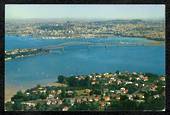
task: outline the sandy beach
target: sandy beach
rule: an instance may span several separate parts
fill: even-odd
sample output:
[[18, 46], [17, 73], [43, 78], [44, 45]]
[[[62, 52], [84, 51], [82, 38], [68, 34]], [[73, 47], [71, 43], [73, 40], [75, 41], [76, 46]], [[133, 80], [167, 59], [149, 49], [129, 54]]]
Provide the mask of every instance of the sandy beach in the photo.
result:
[[22, 88], [18, 88], [14, 86], [5, 86], [5, 102], [10, 101], [11, 97], [15, 94], [16, 94], [16, 92], [20, 90], [25, 90]]
[[[10, 101], [12, 96], [18, 92], [16, 91], [20, 91], [20, 90], [24, 92], [24, 90], [35, 87], [36, 85], [31, 87], [27, 87], [15, 86], [10, 86], [12, 85], [8, 86], [10, 85], [7, 86], [6, 84], [5, 89], [5, 102]], [[64, 84], [51, 83], [47, 83], [49, 84], [41, 84], [41, 86], [57, 86], [62, 85]]]
[[5, 88], [5, 102], [10, 101], [11, 97], [18, 91], [14, 88], [10, 87], [11, 88]]

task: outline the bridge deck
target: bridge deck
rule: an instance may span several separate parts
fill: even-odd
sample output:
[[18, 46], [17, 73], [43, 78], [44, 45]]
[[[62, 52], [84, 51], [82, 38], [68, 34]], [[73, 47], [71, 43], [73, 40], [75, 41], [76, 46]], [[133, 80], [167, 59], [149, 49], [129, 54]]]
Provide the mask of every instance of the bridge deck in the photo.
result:
[[147, 43], [148, 44], [144, 43], [132, 43], [118, 42], [106, 42], [108, 43], [104, 42], [100, 43], [88, 42], [66, 42], [68, 43], [64, 43], [56, 45], [52, 45], [43, 47], [43, 48], [51, 50], [49, 49], [63, 49], [64, 47], [73, 46], [83, 45], [90, 46], [105, 46], [105, 47], [114, 45], [121, 46], [150, 46], [157, 45], [159, 44], [155, 44]]

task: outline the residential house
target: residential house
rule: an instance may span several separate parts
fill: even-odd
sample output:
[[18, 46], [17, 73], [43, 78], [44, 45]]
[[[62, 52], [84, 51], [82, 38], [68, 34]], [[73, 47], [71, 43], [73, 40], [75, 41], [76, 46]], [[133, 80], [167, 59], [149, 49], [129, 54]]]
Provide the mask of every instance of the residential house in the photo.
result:
[[99, 101], [99, 96], [95, 96], [94, 99], [94, 101]]
[[55, 96], [53, 94], [49, 94], [47, 98], [48, 99], [53, 99]]
[[64, 106], [62, 110], [63, 111], [68, 111], [69, 109], [69, 107], [68, 106]]
[[144, 81], [148, 81], [148, 77], [146, 76], [141, 79]]
[[106, 101], [110, 101], [110, 96], [104, 96], [104, 100]]
[[36, 103], [29, 101], [31, 102], [23, 102], [20, 104], [28, 105], [30, 108], [31, 106], [34, 107], [36, 106]]
[[160, 95], [158, 94], [156, 95], [152, 96], [156, 99], [160, 97]]
[[165, 77], [160, 77], [161, 82], [162, 81], [165, 81]]
[[150, 85], [150, 90], [152, 91], [156, 91], [156, 90], [158, 86], [154, 84]]

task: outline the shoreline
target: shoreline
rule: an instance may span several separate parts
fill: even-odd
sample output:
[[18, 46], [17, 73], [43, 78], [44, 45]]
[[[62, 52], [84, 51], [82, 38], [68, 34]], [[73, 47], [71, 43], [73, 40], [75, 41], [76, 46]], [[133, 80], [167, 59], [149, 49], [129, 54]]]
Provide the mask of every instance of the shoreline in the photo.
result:
[[7, 36], [23, 37], [29, 37], [39, 39], [44, 40], [48, 39], [46, 40], [51, 39], [55, 40], [58, 39], [82, 39], [80, 38], [86, 39], [101, 38], [105, 39], [115, 37], [119, 37], [117, 38], [122, 37], [127, 37], [138, 38], [142, 38], [154, 41], [158, 41], [161, 42], [162, 40], [162, 42], [166, 40], [166, 38], [150, 38], [146, 37], [142, 36], [144, 37], [136, 36], [110, 36], [106, 37], [108, 36], [104, 37], [73, 37], [75, 38], [71, 37], [61, 37], [47, 36], [33, 36], [25, 35], [27, 36], [18, 35], [14, 35], [6, 34], [5, 38]]
[[4, 97], [5, 101], [4, 99], [5, 103], [11, 100], [11, 98], [17, 91], [17, 89], [13, 87], [7, 87], [9, 88], [5, 88], [5, 99]]
[[[43, 111], [50, 110], [63, 111], [63, 107], [67, 106], [67, 111], [78, 110], [80, 108], [73, 108], [76, 106], [80, 106], [82, 102], [90, 105], [89, 108], [95, 104], [98, 104], [98, 106], [95, 106], [95, 110], [104, 110], [104, 107], [110, 107], [106, 110], [115, 109], [113, 106], [115, 102], [122, 104], [126, 102], [132, 102], [137, 106], [139, 102], [143, 102], [144, 104], [148, 105], [145, 109], [154, 109], [154, 107], [159, 107], [155, 104], [153, 108], [149, 106], [157, 98], [162, 99], [157, 102], [161, 103], [161, 107], [158, 108], [162, 110], [164, 107], [164, 103], [163, 99], [165, 98], [165, 79], [166, 75], [159, 75], [151, 73], [135, 72], [129, 72], [127, 71], [123, 72], [115, 71], [117, 72], [103, 73], [92, 73], [87, 75], [67, 76], [61, 76], [63, 75], [58, 76], [58, 81], [54, 81], [43, 85], [36, 85], [35, 87], [24, 89], [26, 90], [20, 90], [21, 92], [16, 93], [11, 101], [5, 103], [6, 110], [15, 110], [15, 104], [18, 101], [20, 105], [24, 105], [28, 108], [19, 107], [17, 110], [25, 111], [30, 110], [40, 110], [37, 107], [38, 104], [44, 105], [48, 108], [43, 109]], [[151, 95], [147, 92], [156, 92]], [[132, 90], [130, 90], [133, 86], [137, 87]], [[58, 109], [52, 107], [56, 105]], [[126, 109], [126, 106], [123, 107], [122, 109]], [[134, 107], [129, 107], [134, 110]], [[107, 85], [109, 87], [103, 87]], [[114, 85], [115, 89], [112, 89]], [[85, 111], [88, 108], [84, 108]], [[161, 90], [156, 90], [159, 88]], [[141, 109], [140, 107], [136, 109]], [[97, 86], [100, 85], [101, 87]], [[100, 108], [97, 107], [100, 106]]]
[[17, 93], [17, 91], [21, 90], [22, 91], [26, 90], [28, 87], [22, 88], [20, 86], [20, 88], [16, 86], [5, 86], [5, 90], [4, 88], [5, 92], [5, 96], [4, 99], [5, 103], [11, 100], [11, 97]]
[[[32, 84], [34, 85], [27, 87], [22, 88], [24, 87], [10, 86], [6, 86], [5, 89], [5, 101], [4, 99], [5, 103], [9, 101], [11, 101], [11, 97], [15, 95], [18, 91], [24, 91], [28, 89], [34, 88], [36, 86], [39, 84]], [[68, 87], [66, 85], [60, 84], [59, 85], [58, 81], [52, 81], [44, 84], [43, 83], [38, 85], [44, 86], [42, 87], [51, 86], [57, 86]], [[157, 74], [155, 75], [163, 76], [166, 74]], [[79, 75], [74, 75], [77, 76], [81, 76], [81, 74]], [[138, 72], [136, 73], [140, 73], [142, 72]], [[101, 73], [99, 74], [103, 74], [105, 73]], [[132, 71], [131, 73], [133, 73]], [[94, 72], [93, 74], [95, 74]], [[155, 74], [154, 72], [153, 74]], [[126, 74], [126, 71], [125, 72]]]
[[[18, 91], [23, 91], [23, 92], [28, 89], [35, 87], [35, 86], [39, 84], [34, 84], [30, 86], [24, 87], [13, 85], [8, 84], [8, 86], [5, 86], [4, 92], [5, 91], [4, 99], [4, 103], [9, 102], [7, 101], [11, 101], [11, 97], [15, 95]], [[50, 83], [43, 84], [43, 83], [39, 85], [46, 87], [44, 86], [49, 86], [54, 84], [54, 82], [48, 82]]]

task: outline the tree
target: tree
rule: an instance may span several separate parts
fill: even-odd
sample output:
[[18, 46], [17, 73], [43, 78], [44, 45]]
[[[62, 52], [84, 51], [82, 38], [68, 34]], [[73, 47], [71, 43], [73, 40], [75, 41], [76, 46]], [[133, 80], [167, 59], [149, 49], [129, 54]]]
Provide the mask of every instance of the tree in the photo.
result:
[[92, 110], [99, 110], [99, 102], [94, 102], [90, 104], [89, 109]]
[[19, 91], [15, 94], [17, 95], [14, 95], [11, 99], [11, 101], [17, 101], [15, 100], [21, 101], [25, 101], [26, 100], [26, 96], [23, 92], [22, 94], [22, 91]]
[[91, 85], [90, 79], [87, 75], [85, 78], [85, 85], [86, 87], [90, 87]]
[[66, 97], [67, 97], [66, 91], [67, 90], [63, 89], [59, 97], [62, 99]]
[[41, 86], [42, 85], [38, 84], [37, 83], [36, 88], [40, 88]]
[[112, 110], [122, 110], [123, 107], [122, 106], [119, 101], [113, 101], [112, 100], [111, 105], [109, 109]]
[[84, 102], [80, 104], [76, 104], [70, 109], [71, 111], [76, 110], [89, 110], [89, 104], [88, 103], [84, 103]]
[[150, 110], [161, 110], [165, 108], [165, 98], [166, 97], [162, 96], [156, 99], [152, 98], [147, 100], [146, 104], [147, 102], [147, 108], [145, 109]]
[[78, 85], [78, 80], [74, 77], [76, 76], [72, 76], [68, 78], [67, 79], [67, 84], [71, 87], [79, 86]]
[[119, 71], [118, 70], [114, 73], [119, 74]]
[[39, 98], [44, 99], [46, 99], [48, 95], [47, 93], [40, 93], [39, 96]]
[[92, 94], [101, 95], [102, 94], [101, 90], [97, 89], [93, 89], [91, 92]]
[[7, 102], [6, 104], [5, 102], [5, 109], [8, 111], [13, 111], [13, 104], [11, 102]]
[[64, 83], [65, 79], [65, 77], [61, 75], [59, 75], [58, 78], [58, 82], [60, 83]]
[[59, 111], [61, 108], [59, 106], [53, 105], [48, 105], [46, 111]]
[[13, 110], [22, 110], [22, 105], [20, 100], [15, 100], [13, 106]]
[[39, 103], [35, 106], [36, 110], [42, 111], [46, 111], [47, 107], [48, 106], [44, 103]]
[[122, 108], [123, 106], [122, 110], [137, 110], [138, 107], [136, 102], [134, 101], [128, 100], [124, 100], [126, 101], [122, 101], [122, 106], [123, 104]]

